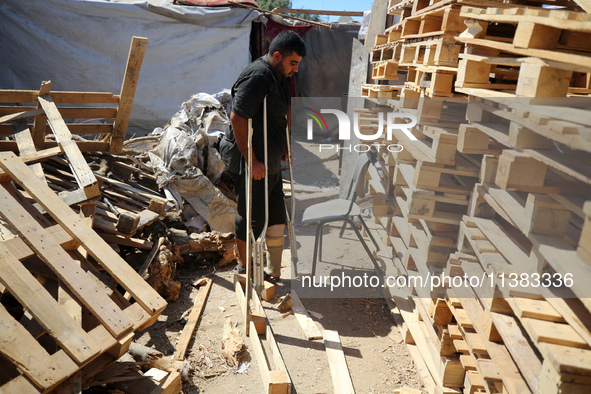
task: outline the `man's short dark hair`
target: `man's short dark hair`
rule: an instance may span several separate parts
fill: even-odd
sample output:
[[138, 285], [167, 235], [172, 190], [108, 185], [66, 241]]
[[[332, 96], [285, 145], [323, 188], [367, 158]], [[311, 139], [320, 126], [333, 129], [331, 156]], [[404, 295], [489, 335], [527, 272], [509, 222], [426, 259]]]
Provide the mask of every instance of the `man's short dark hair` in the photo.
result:
[[299, 56], [304, 57], [307, 53], [306, 46], [302, 38], [295, 32], [291, 30], [285, 30], [280, 33], [275, 37], [271, 43], [269, 48], [269, 52], [271, 55], [277, 51], [283, 56], [288, 56], [292, 54], [290, 53], [296, 52]]

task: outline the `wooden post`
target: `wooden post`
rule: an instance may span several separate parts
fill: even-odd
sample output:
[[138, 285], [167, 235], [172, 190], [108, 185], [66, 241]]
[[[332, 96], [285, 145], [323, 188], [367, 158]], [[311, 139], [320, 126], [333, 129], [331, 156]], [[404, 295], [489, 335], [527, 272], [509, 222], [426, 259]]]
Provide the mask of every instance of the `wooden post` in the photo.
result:
[[[43, 149], [45, 141], [45, 134], [47, 118], [44, 114], [39, 116], [34, 119], [33, 135], [33, 139], [35, 146], [39, 149]], [[39, 96], [48, 95], [50, 91], [51, 87], [51, 81], [43, 81], [38, 94]], [[41, 105], [37, 104], [37, 109], [41, 109]]]
[[141, 67], [147, 45], [147, 38], [134, 36], [132, 40], [127, 63], [126, 70], [121, 90], [117, 113], [114, 122], [109, 149], [109, 154], [118, 154], [121, 152], [127, 128], [137, 86]]

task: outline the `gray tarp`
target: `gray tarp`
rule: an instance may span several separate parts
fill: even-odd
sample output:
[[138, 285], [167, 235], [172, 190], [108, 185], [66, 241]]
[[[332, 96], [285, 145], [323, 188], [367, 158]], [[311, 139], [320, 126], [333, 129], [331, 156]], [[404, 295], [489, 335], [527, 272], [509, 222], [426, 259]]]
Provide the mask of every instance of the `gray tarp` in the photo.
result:
[[51, 80], [53, 90], [88, 91], [105, 91], [119, 94], [132, 36], [148, 37], [148, 44], [141, 71], [128, 131], [144, 134], [165, 123], [179, 108], [179, 104], [196, 92], [216, 93], [231, 86], [241, 71], [249, 62], [249, 39], [252, 20], [260, 16], [258, 12], [239, 8], [219, 7], [192, 7], [173, 5], [155, 5], [145, 1], [129, 1], [125, 3], [79, 0], [3, 0], [0, 5], [0, 89], [39, 89], [42, 80]]
[[360, 23], [352, 23], [331, 23], [331, 29], [318, 26], [311, 28], [303, 37], [308, 49], [308, 55], [302, 60], [297, 77], [297, 85], [300, 89], [300, 97], [340, 97], [348, 92], [349, 77], [351, 61], [351, 51], [353, 38], [357, 37], [360, 27]]

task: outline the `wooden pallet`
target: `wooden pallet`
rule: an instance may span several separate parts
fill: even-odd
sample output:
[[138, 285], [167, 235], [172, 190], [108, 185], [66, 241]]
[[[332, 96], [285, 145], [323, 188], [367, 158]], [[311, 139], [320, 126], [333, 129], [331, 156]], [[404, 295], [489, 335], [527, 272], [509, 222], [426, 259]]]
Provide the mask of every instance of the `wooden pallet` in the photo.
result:
[[426, 97], [454, 97], [454, 92], [453, 91], [455, 75], [457, 73], [457, 69], [449, 67], [430, 67], [420, 66], [416, 67], [410, 66], [408, 71], [407, 82], [405, 82], [405, 89], [410, 89]]
[[403, 89], [403, 86], [387, 85], [363, 84], [362, 87], [362, 92], [361, 97], [382, 98], [389, 98], [396, 97], [401, 89]]
[[[572, 226], [569, 222], [572, 217], [572, 213], [547, 195], [529, 194], [525, 202], [518, 192], [510, 192], [486, 185], [477, 185], [469, 214], [473, 215], [478, 214], [487, 218], [498, 217], [509, 223], [517, 233], [516, 238], [527, 237], [527, 242], [522, 242], [529, 250], [526, 254], [515, 247], [511, 248], [505, 257], [515, 266], [521, 268], [525, 272], [533, 272], [542, 273], [549, 269], [563, 276], [572, 275], [575, 279], [569, 290], [576, 297], [580, 297], [580, 302], [591, 310], [591, 303], [588, 298], [588, 291], [583, 278], [591, 277], [591, 267], [577, 256], [576, 249], [579, 233], [571, 237]], [[501, 250], [514, 242], [508, 242], [505, 237], [494, 242], [497, 249]], [[502, 244], [503, 239], [506, 244]]]
[[[21, 370], [1, 388], [9, 391], [9, 387], [27, 387], [27, 392], [41, 392], [51, 390], [81, 369], [115, 361], [132, 339], [134, 330], [142, 329], [152, 324], [165, 307], [167, 303], [65, 203], [18, 158], [11, 152], [0, 153], [0, 166], [23, 191], [19, 190], [9, 182], [0, 182], [1, 205], [0, 214], [11, 230], [20, 235], [1, 243], [2, 252], [0, 282], [28, 312], [20, 321], [11, 319], [2, 307], [3, 320], [11, 330], [11, 341], [6, 342], [2, 353]], [[37, 210], [25, 196], [33, 199], [59, 224], [53, 224]], [[56, 343], [60, 351], [51, 355], [42, 347], [47, 343]], [[120, 285], [132, 295], [132, 302], [125, 300], [115, 287]], [[40, 277], [46, 288], [36, 279]], [[49, 370], [48, 365], [56, 366]]]
[[[495, 279], [497, 296], [493, 296], [489, 288], [474, 289], [488, 311], [488, 334], [490, 340], [503, 341], [519, 367], [521, 372], [532, 390], [545, 390], [555, 385], [560, 385], [562, 380], [567, 380], [566, 375], [562, 376], [561, 369], [566, 371], [569, 361], [562, 356], [566, 353], [576, 353], [584, 359], [591, 354], [589, 345], [590, 335], [589, 328], [585, 323], [591, 316], [589, 312], [575, 307], [579, 300], [566, 300], [551, 294], [547, 288], [528, 288], [501, 286], [500, 275], [531, 273], [524, 264], [524, 258], [518, 256], [528, 249], [518, 249], [513, 237], [507, 238], [502, 228], [495, 221], [476, 218], [467, 218], [463, 225], [463, 243], [470, 245], [470, 249], [477, 255], [480, 264], [462, 264], [465, 273], [472, 275], [481, 275], [483, 266], [494, 267], [491, 272]], [[547, 382], [541, 383], [540, 372], [550, 359], [562, 358], [553, 365], [552, 386]], [[543, 360], [537, 357], [528, 346], [526, 341], [518, 341], [519, 337], [528, 338], [533, 345], [542, 356]], [[587, 385], [591, 383], [575, 373], [570, 377], [575, 384]], [[518, 268], [513, 271], [513, 262]], [[524, 296], [529, 292], [529, 298]], [[541, 378], [548, 380], [549, 376]]]
[[460, 16], [460, 7], [456, 5], [450, 5], [448, 6], [405, 18], [402, 22], [402, 26], [401, 39], [413, 39], [444, 35], [445, 34], [455, 35], [465, 30], [464, 20], [467, 18]]
[[588, 93], [585, 87], [570, 86], [575, 82], [573, 72], [556, 67], [551, 67], [544, 61], [537, 59], [521, 59], [510, 57], [502, 57], [471, 55], [460, 55], [461, 59], [458, 65], [458, 77], [455, 83], [456, 91], [474, 96], [485, 97], [561, 97], [586, 95]]
[[448, 66], [453, 67], [457, 66], [459, 53], [461, 52], [461, 45], [456, 43], [453, 36], [444, 35], [423, 40], [421, 39], [409, 40], [403, 45], [400, 53], [399, 62], [400, 66], [417, 66], [421, 65], [428, 66]]
[[382, 62], [391, 60], [395, 60], [399, 59], [401, 51], [402, 44], [397, 42], [389, 42], [372, 48], [371, 57], [371, 62], [374, 63]]
[[387, 60], [374, 65], [372, 73], [372, 79], [377, 80], [398, 80], [398, 63], [393, 60]]
[[[554, 141], [580, 151], [590, 152], [591, 148], [588, 138], [590, 125], [587, 117], [591, 111], [587, 109], [572, 108], [569, 103], [574, 104], [573, 98], [566, 98], [548, 99], [548, 102], [540, 101], [545, 99], [513, 99], [491, 98], [484, 99], [470, 98], [467, 114], [467, 119], [483, 133], [488, 135], [499, 144], [519, 150], [528, 149], [555, 149]], [[486, 149], [485, 141], [474, 134], [472, 141], [482, 149]]]
[[[588, 13], [531, 7], [507, 8], [479, 8], [464, 6], [461, 10], [461, 16], [467, 18], [495, 24], [494, 29], [502, 28], [514, 31], [513, 43], [516, 47], [523, 48], [556, 49], [568, 49], [580, 51], [591, 50], [590, 36], [591, 30], [591, 18]], [[488, 28], [488, 25], [482, 27]]]
[[[99, 139], [92, 141], [76, 141], [82, 151], [108, 151], [114, 154], [120, 153], [128, 124], [143, 58], [147, 45], [147, 38], [133, 37], [121, 90], [118, 95], [100, 92], [79, 92], [61, 91], [51, 92], [51, 82], [42, 83], [40, 90], [0, 90], [0, 114], [0, 136], [13, 134], [13, 127], [18, 120], [28, 121], [35, 147], [40, 150], [56, 145], [57, 142], [46, 140], [46, 126], [48, 122], [59, 143], [61, 130], [69, 130], [73, 134], [96, 134]], [[2, 140], [0, 144], [0, 150], [19, 151], [16, 141]], [[67, 123], [56, 120], [59, 118], [71, 120]], [[100, 123], [87, 121], [100, 119]]]

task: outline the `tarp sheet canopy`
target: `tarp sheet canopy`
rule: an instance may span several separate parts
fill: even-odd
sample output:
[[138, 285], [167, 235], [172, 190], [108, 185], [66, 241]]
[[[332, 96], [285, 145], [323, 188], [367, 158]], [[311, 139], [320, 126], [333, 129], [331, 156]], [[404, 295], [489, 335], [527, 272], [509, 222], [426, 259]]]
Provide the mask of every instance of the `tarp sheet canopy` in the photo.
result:
[[42, 81], [51, 80], [53, 90], [86, 91], [104, 91], [118, 94], [124, 77], [126, 63], [132, 36], [148, 37], [148, 45], [142, 66], [129, 126], [128, 133], [146, 134], [165, 123], [178, 110], [181, 103], [196, 92], [216, 93], [225, 88], [230, 88], [241, 71], [249, 62], [249, 39], [252, 21], [261, 14], [250, 9], [223, 7], [191, 7], [168, 4], [156, 5], [147, 1], [114, 2], [97, 0], [3, 0], [0, 5], [0, 89], [39, 89]]

